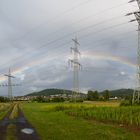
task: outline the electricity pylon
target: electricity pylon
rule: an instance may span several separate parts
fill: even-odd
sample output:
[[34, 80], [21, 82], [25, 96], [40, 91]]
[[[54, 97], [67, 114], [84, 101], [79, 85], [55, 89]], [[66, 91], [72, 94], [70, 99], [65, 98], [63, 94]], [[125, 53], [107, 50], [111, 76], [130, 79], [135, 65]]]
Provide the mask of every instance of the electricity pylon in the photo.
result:
[[136, 88], [135, 88], [133, 93], [132, 104], [137, 103], [139, 103], [140, 101], [140, 0], [132, 0], [128, 2], [130, 3], [136, 1], [138, 5], [139, 9], [139, 11], [130, 13], [129, 13], [125, 16], [135, 15], [135, 19], [134, 19], [129, 22], [132, 22], [137, 21], [138, 23], [138, 41], [137, 56], [137, 77], [136, 84]]
[[21, 86], [18, 84], [12, 84], [12, 78], [16, 78], [15, 77], [11, 75], [11, 71], [9, 67], [9, 71], [8, 74], [3, 75], [7, 77], [8, 77], [8, 84], [4, 84], [0, 85], [2, 87], [8, 87], [8, 96], [9, 100], [13, 101], [11, 100], [13, 99], [12, 92], [12, 87], [15, 86]]
[[4, 76], [8, 77], [8, 86], [7, 84], [8, 88], [8, 97], [11, 101], [12, 99], [12, 82], [11, 78], [15, 78], [15, 77], [11, 75], [11, 71], [9, 67], [9, 73], [4, 75]]
[[76, 99], [79, 94], [79, 71], [82, 67], [82, 66], [79, 61], [80, 52], [78, 48], [78, 46], [80, 46], [79, 42], [78, 42], [77, 38], [71, 40], [74, 42], [74, 47], [71, 48], [71, 53], [73, 53], [73, 59], [69, 59], [69, 63], [73, 69], [73, 100], [74, 98], [76, 102]]

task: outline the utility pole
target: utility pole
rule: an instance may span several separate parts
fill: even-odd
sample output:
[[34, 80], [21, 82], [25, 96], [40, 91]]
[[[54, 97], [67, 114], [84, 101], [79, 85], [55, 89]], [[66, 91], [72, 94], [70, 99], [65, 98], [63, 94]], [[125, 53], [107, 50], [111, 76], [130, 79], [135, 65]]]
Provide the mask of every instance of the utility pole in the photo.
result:
[[71, 53], [73, 53], [73, 59], [71, 59], [70, 58], [69, 63], [73, 69], [73, 100], [74, 98], [76, 102], [76, 99], [79, 94], [79, 71], [82, 67], [82, 66], [79, 62], [80, 50], [79, 52], [78, 46], [80, 46], [79, 41], [78, 43], [77, 37], [74, 39], [71, 40], [74, 42], [74, 47], [71, 48]]
[[138, 23], [138, 41], [137, 56], [137, 76], [136, 83], [136, 87], [133, 93], [132, 104], [139, 103], [140, 101], [140, 0], [132, 0], [130, 1], [129, 2], [129, 3], [134, 2], [136, 1], [138, 5], [139, 9], [139, 11], [131, 13], [126, 14], [126, 16], [134, 15], [135, 17], [136, 18], [130, 21], [131, 22], [137, 21]]

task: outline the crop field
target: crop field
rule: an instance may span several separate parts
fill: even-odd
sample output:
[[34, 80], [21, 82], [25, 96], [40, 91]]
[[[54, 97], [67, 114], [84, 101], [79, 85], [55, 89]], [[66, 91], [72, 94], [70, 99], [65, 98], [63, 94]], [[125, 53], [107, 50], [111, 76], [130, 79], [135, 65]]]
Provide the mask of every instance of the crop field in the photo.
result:
[[97, 140], [140, 140], [140, 107], [134, 106], [136, 107], [119, 107], [119, 102], [87, 102], [85, 103], [30, 103], [25, 103], [19, 104], [26, 118], [31, 124], [35, 129], [41, 140]]
[[[87, 119], [94, 119], [104, 121], [109, 121], [114, 123], [118, 123], [122, 125], [124, 124], [125, 125], [129, 125], [136, 126], [140, 127], [140, 107], [120, 107], [116, 108], [112, 107], [95, 107], [89, 108], [81, 106], [80, 108], [74, 108], [70, 110], [67, 111], [68, 114], [74, 116], [83, 117]], [[64, 108], [61, 106], [57, 106], [58, 110], [60, 109], [60, 110]]]

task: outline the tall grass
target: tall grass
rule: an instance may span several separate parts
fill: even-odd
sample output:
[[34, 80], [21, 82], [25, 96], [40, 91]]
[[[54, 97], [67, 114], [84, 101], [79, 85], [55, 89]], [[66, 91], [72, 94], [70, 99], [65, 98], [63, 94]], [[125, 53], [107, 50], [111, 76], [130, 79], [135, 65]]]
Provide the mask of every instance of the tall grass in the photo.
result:
[[6, 109], [10, 107], [10, 104], [8, 103], [0, 103], [0, 111], [4, 111]]
[[0, 103], [0, 120], [1, 120], [11, 107], [12, 106], [8, 103]]
[[18, 104], [15, 104], [11, 113], [9, 117], [10, 120], [17, 118], [18, 114]]
[[92, 119], [96, 120], [116, 123], [128, 125], [134, 125], [140, 127], [140, 108], [139, 106], [119, 107], [108, 107], [96, 106], [84, 104], [62, 104], [58, 105], [58, 104], [54, 106], [53, 110], [58, 111], [62, 111], [66, 112], [66, 114], [78, 117], [82, 117], [88, 119]]
[[135, 125], [139, 127], [140, 127], [140, 107], [114, 107], [116, 108], [112, 107], [95, 107], [91, 108], [84, 108], [72, 110], [67, 111], [67, 114], [76, 116], [81, 117], [83, 117], [89, 119], [93, 119], [101, 121], [111, 121], [111, 122], [124, 124], [131, 125]]
[[128, 125], [132, 125], [140, 127], [140, 107], [138, 106], [131, 106], [121, 107], [114, 105], [112, 104], [114, 103], [106, 103], [105, 101], [105, 107], [103, 103], [93, 104], [75, 103], [65, 103], [59, 104], [61, 103], [49, 104], [41, 104], [37, 106], [39, 107], [40, 105], [40, 111], [44, 111], [45, 109], [45, 112], [52, 111], [52, 112], [56, 111], [60, 111], [64, 112], [68, 115], [74, 116], [77, 117], [81, 117], [83, 118], [96, 120], [101, 121], [111, 122], [115, 123]]

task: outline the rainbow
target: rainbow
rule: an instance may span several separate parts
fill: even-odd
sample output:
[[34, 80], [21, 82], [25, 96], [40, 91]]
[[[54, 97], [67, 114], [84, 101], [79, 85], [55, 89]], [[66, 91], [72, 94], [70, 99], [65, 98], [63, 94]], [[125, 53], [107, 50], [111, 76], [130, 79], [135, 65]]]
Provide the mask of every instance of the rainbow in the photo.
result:
[[[50, 57], [52, 58], [44, 57], [46, 58], [35, 60], [36, 61], [32, 61], [25, 65], [17, 68], [16, 69], [12, 69], [12, 75], [17, 75], [23, 73], [28, 70], [30, 70], [35, 66], [43, 64], [45, 64], [50, 61], [54, 59], [55, 58], [57, 57]], [[8, 79], [6, 77], [2, 76], [0, 78], [0, 82], [6, 81]]]
[[[134, 69], [137, 67], [137, 64], [134, 64], [134, 63], [130, 61], [125, 58], [119, 57], [114, 56], [111, 54], [96, 52], [90, 52], [86, 51], [88, 52], [83, 52], [82, 55], [82, 59], [86, 59], [86, 58], [94, 60], [107, 60], [120, 63], [121, 64], [127, 65], [128, 66]], [[37, 66], [43, 64], [48, 64], [46, 63], [52, 61], [52, 60], [57, 58], [57, 56], [53, 57], [50, 57], [50, 58], [47, 56], [42, 59], [40, 59], [33, 61], [32, 61], [25, 65], [21, 67], [17, 68], [13, 70], [12, 74], [15, 75], [22, 73], [23, 73], [28, 70], [30, 70], [35, 66]], [[2, 82], [6, 80], [6, 77], [2, 77], [4, 76], [0, 77], [0, 82]]]
[[125, 58], [121, 57], [114, 56], [111, 54], [104, 53], [94, 52], [84, 52], [82, 55], [83, 59], [88, 58], [94, 60], [107, 60], [120, 63], [121, 64], [126, 65], [132, 68], [136, 68], [137, 66], [138, 65]]

